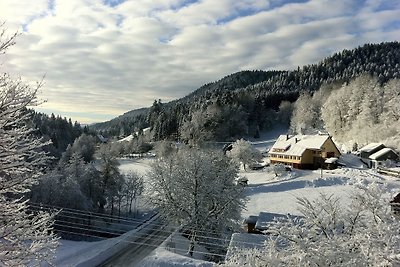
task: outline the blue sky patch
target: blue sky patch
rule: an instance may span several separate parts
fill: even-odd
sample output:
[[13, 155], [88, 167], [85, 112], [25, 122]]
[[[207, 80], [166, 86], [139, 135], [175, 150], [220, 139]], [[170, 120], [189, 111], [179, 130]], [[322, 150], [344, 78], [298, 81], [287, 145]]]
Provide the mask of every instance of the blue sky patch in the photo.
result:
[[274, 0], [270, 1], [270, 6], [269, 8], [270, 10], [282, 7], [287, 4], [300, 3], [305, 3], [310, 1], [308, 0], [292, 0], [288, 1], [284, 0]]
[[189, 6], [198, 2], [200, 1], [194, 0], [186, 0], [181, 3], [181, 4], [173, 6], [172, 9], [172, 10], [176, 10], [175, 11], [185, 7]]
[[113, 7], [115, 7], [123, 3], [124, 2], [126, 1], [124, 0], [103, 0], [103, 3], [108, 6]]

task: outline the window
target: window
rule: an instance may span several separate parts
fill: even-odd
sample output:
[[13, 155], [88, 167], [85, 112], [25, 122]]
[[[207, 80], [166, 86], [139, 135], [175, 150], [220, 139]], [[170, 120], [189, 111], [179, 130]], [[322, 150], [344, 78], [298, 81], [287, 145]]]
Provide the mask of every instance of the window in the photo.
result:
[[335, 153], [333, 152], [327, 152], [327, 158], [330, 158], [335, 156]]

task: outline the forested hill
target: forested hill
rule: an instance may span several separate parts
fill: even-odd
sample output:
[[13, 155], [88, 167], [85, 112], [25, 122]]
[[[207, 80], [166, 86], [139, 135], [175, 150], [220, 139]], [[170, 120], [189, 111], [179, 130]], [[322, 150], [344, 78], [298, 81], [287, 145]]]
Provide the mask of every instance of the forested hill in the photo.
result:
[[110, 135], [127, 135], [136, 130], [146, 127], [151, 127], [154, 140], [167, 139], [176, 139], [223, 140], [248, 134], [256, 136], [259, 130], [268, 128], [273, 126], [277, 119], [285, 120], [278, 111], [282, 101], [294, 102], [302, 91], [314, 92], [324, 83], [344, 83], [365, 73], [379, 78], [382, 83], [392, 78], [400, 78], [400, 42], [389, 42], [377, 44], [367, 44], [352, 50], [344, 50], [324, 59], [320, 63], [308, 65], [289, 71], [243, 71], [226, 76], [220, 80], [203, 86], [187, 96], [165, 104], [159, 101], [155, 101], [152, 107], [129, 112], [108, 122], [94, 125], [93, 129], [105, 132]]

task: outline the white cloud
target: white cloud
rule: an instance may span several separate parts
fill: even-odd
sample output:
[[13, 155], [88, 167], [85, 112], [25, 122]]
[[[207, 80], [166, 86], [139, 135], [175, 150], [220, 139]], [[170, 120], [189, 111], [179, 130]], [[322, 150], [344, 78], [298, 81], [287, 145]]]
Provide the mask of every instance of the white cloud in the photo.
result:
[[181, 0], [128, 0], [114, 6], [104, 4], [102, 0], [55, 0], [53, 7], [49, 1], [3, 0], [0, 4], [0, 18], [6, 19], [9, 30], [24, 29], [23, 35], [18, 39], [17, 45], [10, 49], [4, 67], [29, 81], [38, 80], [45, 74], [46, 85], [43, 91], [43, 98], [49, 99], [44, 108], [66, 114], [80, 113], [76, 117], [88, 119], [93, 114], [93, 120], [98, 120], [99, 116], [110, 118], [134, 108], [150, 106], [154, 99], [160, 98], [165, 102], [186, 95], [203, 84], [220, 78], [225, 75], [244, 69], [291, 69], [304, 64], [313, 63], [343, 48], [352, 48], [367, 42], [398, 40], [400, 11], [399, 5], [372, 2], [348, 1], [311, 0], [304, 3], [281, 3], [276, 7], [277, 1], [253, 0], [204, 0], [196, 2]]

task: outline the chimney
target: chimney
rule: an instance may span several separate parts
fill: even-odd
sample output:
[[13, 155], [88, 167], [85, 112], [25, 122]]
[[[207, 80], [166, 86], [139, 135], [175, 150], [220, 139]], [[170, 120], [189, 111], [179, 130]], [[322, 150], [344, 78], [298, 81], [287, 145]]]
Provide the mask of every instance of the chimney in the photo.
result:
[[286, 138], [287, 141], [289, 139], [289, 135], [287, 133]]
[[295, 143], [297, 143], [298, 139], [297, 141], [297, 137], [295, 137]]

